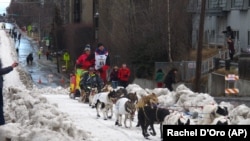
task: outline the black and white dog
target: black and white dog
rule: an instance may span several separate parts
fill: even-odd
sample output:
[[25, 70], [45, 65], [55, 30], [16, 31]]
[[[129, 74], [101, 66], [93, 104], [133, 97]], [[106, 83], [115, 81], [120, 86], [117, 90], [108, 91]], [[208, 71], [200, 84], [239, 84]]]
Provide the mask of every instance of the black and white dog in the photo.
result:
[[132, 126], [132, 122], [134, 118], [135, 112], [136, 110], [135, 103], [133, 102], [129, 99], [125, 97], [123, 98], [117, 99], [119, 100], [115, 103], [115, 107], [116, 119], [115, 125], [122, 126], [121, 121], [122, 123], [122, 116], [125, 115], [124, 124], [124, 125], [127, 129], [128, 126], [126, 124], [127, 119], [129, 119], [130, 125], [129, 127], [131, 128]]
[[[114, 102], [116, 99], [116, 93], [115, 91], [112, 91], [108, 92], [102, 92], [94, 95], [92, 102], [92, 105], [95, 105], [97, 113], [97, 117], [100, 117], [99, 111], [100, 109], [103, 113], [104, 120], [107, 120], [107, 118], [112, 118], [113, 114], [113, 106]], [[112, 112], [111, 113], [110, 117], [109, 115], [108, 117], [108, 111]]]
[[222, 117], [227, 116], [228, 116], [228, 108], [225, 106], [223, 106], [215, 104], [209, 104], [204, 106], [201, 114], [202, 116], [198, 123], [199, 124], [204, 125], [208, 125], [214, 123], [214, 120], [219, 117], [224, 116]]

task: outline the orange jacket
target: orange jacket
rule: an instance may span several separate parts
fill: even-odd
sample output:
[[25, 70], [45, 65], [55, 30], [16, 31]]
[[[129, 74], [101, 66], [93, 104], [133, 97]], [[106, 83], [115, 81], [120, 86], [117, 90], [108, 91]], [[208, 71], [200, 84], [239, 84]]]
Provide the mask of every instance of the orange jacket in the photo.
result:
[[119, 80], [124, 81], [128, 81], [130, 76], [130, 69], [128, 68], [120, 68], [118, 74], [118, 76]]

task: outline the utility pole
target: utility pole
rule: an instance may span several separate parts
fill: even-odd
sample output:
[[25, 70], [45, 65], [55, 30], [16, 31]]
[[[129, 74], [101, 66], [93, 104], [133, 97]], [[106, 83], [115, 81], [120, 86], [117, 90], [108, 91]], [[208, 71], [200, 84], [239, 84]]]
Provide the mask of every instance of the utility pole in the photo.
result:
[[168, 3], [168, 13], [167, 11], [168, 15], [167, 13], [168, 17], [168, 52], [169, 62], [172, 62], [171, 49], [171, 39], [170, 26], [170, 4], [169, 0], [167, 1]]
[[196, 92], [200, 92], [200, 85], [201, 73], [202, 57], [203, 40], [204, 25], [205, 9], [206, 4], [206, 0], [202, 0], [201, 7], [200, 21], [199, 28], [199, 36], [198, 47], [197, 52], [196, 69], [195, 86], [195, 90]]

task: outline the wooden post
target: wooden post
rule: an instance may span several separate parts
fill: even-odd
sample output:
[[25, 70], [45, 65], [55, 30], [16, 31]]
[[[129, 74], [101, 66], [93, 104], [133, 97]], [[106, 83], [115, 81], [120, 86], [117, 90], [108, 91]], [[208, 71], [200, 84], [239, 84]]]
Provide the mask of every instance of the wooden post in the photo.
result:
[[205, 9], [206, 4], [206, 0], [202, 0], [201, 7], [202, 5], [201, 10], [200, 18], [199, 31], [199, 38], [198, 45], [197, 54], [196, 67], [196, 71], [195, 86], [195, 90], [196, 92], [200, 92], [200, 86], [201, 72], [202, 56], [203, 40], [204, 25]]

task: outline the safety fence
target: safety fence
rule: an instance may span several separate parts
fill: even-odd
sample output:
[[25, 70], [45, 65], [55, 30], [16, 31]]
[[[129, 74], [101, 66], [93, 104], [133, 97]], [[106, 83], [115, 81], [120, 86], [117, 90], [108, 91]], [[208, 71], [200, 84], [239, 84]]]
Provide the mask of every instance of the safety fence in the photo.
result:
[[[194, 78], [196, 73], [196, 61], [182, 61], [178, 62], [155, 62], [155, 73], [158, 69], [162, 69], [165, 74], [174, 67], [178, 69], [178, 79], [181, 81], [188, 81]], [[224, 59], [224, 60], [228, 58], [228, 50], [219, 50], [218, 54], [215, 55], [209, 58], [205, 59], [202, 61], [201, 70], [201, 74], [205, 74], [209, 72], [214, 69], [215, 65], [214, 61], [215, 61], [216, 58]]]

